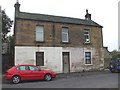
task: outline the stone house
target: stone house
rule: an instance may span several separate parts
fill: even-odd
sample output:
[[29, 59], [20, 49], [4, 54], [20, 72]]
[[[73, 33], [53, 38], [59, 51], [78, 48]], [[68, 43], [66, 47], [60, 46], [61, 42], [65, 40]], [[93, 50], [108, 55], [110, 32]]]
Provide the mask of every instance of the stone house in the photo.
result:
[[104, 58], [103, 45], [102, 26], [91, 20], [91, 14], [89, 14], [87, 9], [86, 12], [85, 19], [81, 19], [68, 17], [58, 16], [31, 13], [23, 12], [20, 11], [20, 4], [17, 2], [15, 5], [15, 21], [14, 28], [15, 42], [14, 59], [15, 65], [18, 64], [33, 64], [41, 67], [47, 69], [51, 69], [58, 73], [59, 73], [80, 72], [84, 70], [98, 70], [102, 67], [104, 66]]

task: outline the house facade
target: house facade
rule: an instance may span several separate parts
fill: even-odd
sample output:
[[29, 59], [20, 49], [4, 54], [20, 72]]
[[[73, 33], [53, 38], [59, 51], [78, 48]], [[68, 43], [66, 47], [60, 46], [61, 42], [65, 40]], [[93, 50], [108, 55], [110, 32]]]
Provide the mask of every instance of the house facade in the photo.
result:
[[18, 64], [33, 64], [41, 67], [47, 69], [51, 69], [58, 73], [62, 73], [77, 72], [91, 70], [98, 70], [102, 67], [104, 67], [104, 58], [103, 45], [102, 26], [91, 20], [91, 14], [89, 14], [87, 9], [86, 12], [85, 19], [72, 18], [68, 17], [57, 16], [40, 14], [31, 13], [23, 12], [20, 11], [20, 4], [17, 2], [15, 5], [15, 23], [14, 27], [15, 45], [15, 53], [14, 59], [15, 65]]

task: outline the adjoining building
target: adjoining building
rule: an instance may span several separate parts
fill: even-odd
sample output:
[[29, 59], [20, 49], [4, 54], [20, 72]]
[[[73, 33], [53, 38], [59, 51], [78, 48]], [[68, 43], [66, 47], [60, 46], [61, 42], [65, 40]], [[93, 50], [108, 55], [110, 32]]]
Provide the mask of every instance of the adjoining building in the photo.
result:
[[15, 46], [15, 56], [14, 60], [15, 64], [33, 64], [41, 67], [47, 69], [51, 69], [58, 73], [64, 73], [85, 71], [92, 70], [100, 70], [101, 67], [104, 68], [104, 50], [103, 43], [102, 26], [91, 20], [91, 14], [89, 14], [87, 9], [86, 12], [85, 19], [73, 18], [69, 17], [55, 16], [51, 15], [39, 14], [23, 12], [20, 11], [20, 4], [17, 2], [15, 5], [15, 22], [14, 26]]
[[109, 67], [110, 61], [111, 63], [112, 56], [111, 52], [108, 51], [108, 47], [104, 47], [104, 69], [108, 69]]

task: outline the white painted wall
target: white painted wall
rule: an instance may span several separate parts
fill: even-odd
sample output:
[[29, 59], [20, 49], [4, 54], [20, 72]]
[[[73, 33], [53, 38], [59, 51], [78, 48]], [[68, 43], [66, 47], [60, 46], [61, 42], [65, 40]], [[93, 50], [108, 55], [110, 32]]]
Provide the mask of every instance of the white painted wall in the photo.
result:
[[36, 65], [36, 56], [35, 54], [39, 51], [37, 50], [44, 52], [44, 60], [45, 68], [48, 68], [53, 70], [59, 73], [63, 72], [62, 71], [62, 53], [61, 55], [62, 48], [58, 47], [41, 47], [38, 49], [38, 47], [31, 47], [25, 46], [27, 47], [23, 46], [15, 46], [15, 65], [20, 64], [32, 64]]
[[62, 48], [60, 47], [43, 47], [45, 48], [40, 48], [44, 50], [45, 55], [45, 59], [43, 60], [45, 60], [45, 64], [46, 68], [48, 68], [54, 70], [55, 72], [62, 73], [62, 55], [61, 51], [62, 53]]
[[[96, 52], [97, 51], [93, 48], [83, 48], [85, 49], [81, 48], [77, 48], [69, 47], [65, 48], [61, 47], [38, 47], [40, 48], [36, 47], [20, 46], [15, 46], [15, 64], [32, 64], [36, 65], [36, 52], [40, 51], [43, 52], [44, 52], [44, 59], [45, 69], [49, 69], [53, 70], [58, 73], [62, 73], [63, 69], [62, 71], [63, 67], [62, 68], [63, 64], [62, 57], [62, 52], [70, 52], [70, 71], [72, 72], [76, 72], [81, 71], [86, 69], [87, 70], [97, 67], [98, 68], [100, 64], [99, 65], [99, 60], [100, 58]], [[90, 51], [92, 54], [92, 59], [95, 61], [92, 61], [92, 65], [85, 65], [84, 60], [84, 53]], [[93, 64], [98, 63], [95, 65]]]
[[[96, 61], [98, 64], [100, 59], [99, 58], [101, 57], [97, 56], [97, 57], [95, 56], [99, 54], [95, 52], [97, 52], [96, 49], [92, 48], [80, 48], [74, 47], [76, 48], [70, 47], [66, 47], [68, 48], [63, 48], [63, 51], [69, 51], [70, 53], [70, 71], [73, 72], [80, 72], [84, 70], [91, 70], [97, 68], [95, 67], [99, 68], [101, 66], [99, 64], [95, 65]], [[91, 60], [92, 63], [88, 65], [88, 63], [86, 66], [85, 61], [85, 54], [84, 53], [87, 52], [91, 52], [92, 57], [91, 55], [92, 62]], [[94, 63], [93, 61], [94, 59]]]

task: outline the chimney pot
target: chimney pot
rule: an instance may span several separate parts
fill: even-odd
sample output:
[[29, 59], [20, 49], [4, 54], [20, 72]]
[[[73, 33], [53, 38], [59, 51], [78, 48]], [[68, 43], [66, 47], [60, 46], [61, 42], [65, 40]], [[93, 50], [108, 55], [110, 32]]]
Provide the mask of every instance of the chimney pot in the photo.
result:
[[88, 13], [88, 9], [86, 9], [86, 13], [85, 18], [87, 20], [91, 20], [91, 14]]

